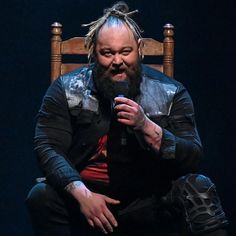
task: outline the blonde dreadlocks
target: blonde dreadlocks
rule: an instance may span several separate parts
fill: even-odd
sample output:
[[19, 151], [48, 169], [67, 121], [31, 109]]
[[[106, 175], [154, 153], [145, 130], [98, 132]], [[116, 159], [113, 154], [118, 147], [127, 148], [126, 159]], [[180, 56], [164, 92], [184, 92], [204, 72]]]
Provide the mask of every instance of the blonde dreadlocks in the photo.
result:
[[127, 4], [125, 2], [121, 1], [114, 5], [110, 8], [104, 10], [104, 15], [100, 18], [99, 19], [88, 24], [84, 24], [81, 26], [90, 26], [89, 31], [86, 35], [85, 42], [85, 47], [89, 50], [88, 57], [90, 63], [92, 61], [91, 60], [94, 55], [94, 47], [96, 43], [96, 39], [99, 31], [102, 27], [103, 25], [108, 24], [106, 25], [111, 25], [115, 23], [118, 25], [122, 25], [122, 24], [126, 23], [127, 25], [133, 33], [136, 40], [141, 39], [141, 30], [137, 24], [130, 16], [139, 11], [137, 10], [136, 10], [129, 12], [129, 8]]

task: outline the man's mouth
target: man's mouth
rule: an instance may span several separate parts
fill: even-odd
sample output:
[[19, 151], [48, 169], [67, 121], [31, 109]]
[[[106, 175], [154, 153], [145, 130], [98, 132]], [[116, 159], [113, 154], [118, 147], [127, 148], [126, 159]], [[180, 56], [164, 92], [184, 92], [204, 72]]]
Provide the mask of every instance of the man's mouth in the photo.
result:
[[124, 69], [120, 70], [113, 70], [111, 71], [112, 79], [117, 80], [123, 80], [127, 78], [127, 77], [126, 73]]

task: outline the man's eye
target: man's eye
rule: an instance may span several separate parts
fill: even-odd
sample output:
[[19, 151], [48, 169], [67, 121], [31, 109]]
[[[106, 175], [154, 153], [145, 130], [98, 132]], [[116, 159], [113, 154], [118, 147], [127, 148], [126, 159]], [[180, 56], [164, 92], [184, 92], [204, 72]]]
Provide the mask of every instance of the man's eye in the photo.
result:
[[107, 56], [111, 56], [112, 54], [112, 53], [108, 51], [109, 52], [102, 52], [102, 55]]
[[124, 55], [125, 56], [130, 54], [130, 50], [124, 50], [126, 51], [122, 51], [122, 55]]

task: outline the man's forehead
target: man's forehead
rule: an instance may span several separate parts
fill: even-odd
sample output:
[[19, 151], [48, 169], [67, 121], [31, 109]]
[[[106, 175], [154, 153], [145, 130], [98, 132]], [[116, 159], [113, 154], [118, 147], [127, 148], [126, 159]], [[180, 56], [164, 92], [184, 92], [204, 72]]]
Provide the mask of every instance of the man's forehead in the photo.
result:
[[132, 40], [136, 41], [133, 33], [131, 29], [125, 23], [123, 24], [108, 24], [110, 25], [104, 24], [106, 25], [102, 26], [98, 33], [97, 39], [101, 38], [103, 39], [109, 37], [127, 37], [131, 40]]

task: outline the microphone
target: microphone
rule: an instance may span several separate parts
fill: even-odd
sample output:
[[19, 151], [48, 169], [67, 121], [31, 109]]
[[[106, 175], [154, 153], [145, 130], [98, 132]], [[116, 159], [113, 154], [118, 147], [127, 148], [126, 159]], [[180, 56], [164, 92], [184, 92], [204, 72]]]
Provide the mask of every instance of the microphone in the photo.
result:
[[114, 93], [115, 97], [128, 97], [129, 93], [129, 86], [128, 81], [117, 81], [116, 83], [115, 81], [114, 88]]
[[[115, 97], [128, 97], [129, 91], [129, 85], [127, 81], [118, 81], [115, 83], [114, 90]], [[121, 124], [120, 123], [121, 128], [120, 145], [122, 146], [126, 146], [127, 144], [126, 127], [125, 125]], [[119, 104], [115, 103], [114, 105], [114, 107]]]

